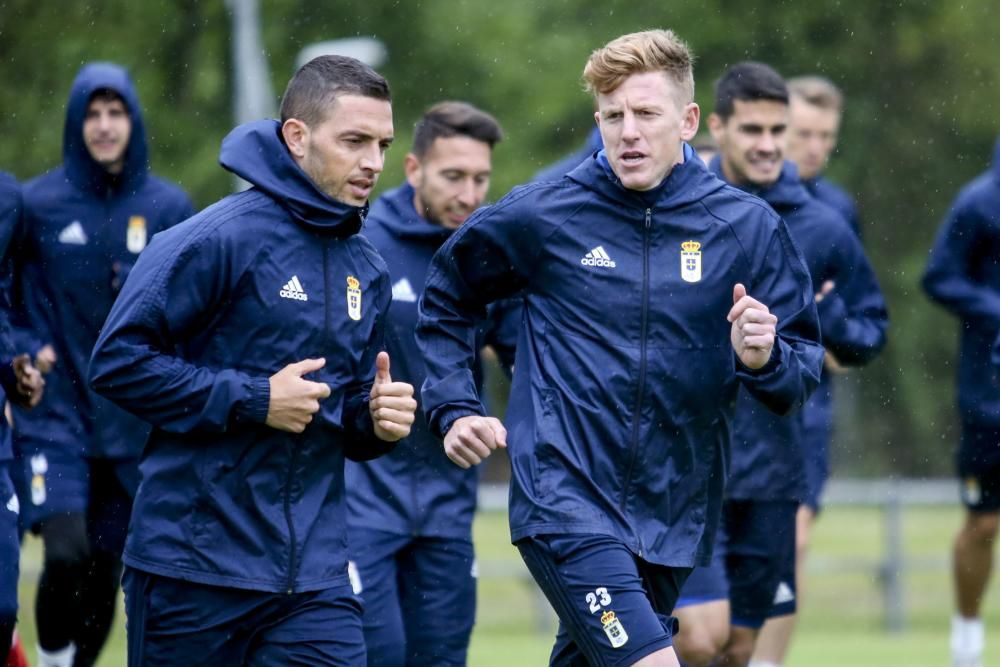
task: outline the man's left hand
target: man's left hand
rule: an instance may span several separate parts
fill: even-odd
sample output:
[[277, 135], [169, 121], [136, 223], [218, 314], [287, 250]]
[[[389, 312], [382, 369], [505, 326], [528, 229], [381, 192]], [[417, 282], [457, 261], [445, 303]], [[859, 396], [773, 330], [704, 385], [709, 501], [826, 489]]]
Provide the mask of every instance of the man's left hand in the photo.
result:
[[414, 421], [417, 402], [413, 397], [414, 389], [411, 384], [403, 382], [393, 382], [390, 373], [390, 359], [388, 353], [383, 351], [378, 354], [376, 361], [376, 374], [369, 401], [369, 409], [374, 425], [375, 435], [380, 439], [387, 442], [395, 442], [407, 436]]
[[732, 323], [731, 332], [731, 340], [732, 346], [740, 360], [746, 367], [755, 370], [762, 368], [769, 361], [775, 340], [777, 317], [769, 312], [767, 306], [749, 296], [744, 285], [737, 283], [733, 291], [733, 305], [726, 318]]

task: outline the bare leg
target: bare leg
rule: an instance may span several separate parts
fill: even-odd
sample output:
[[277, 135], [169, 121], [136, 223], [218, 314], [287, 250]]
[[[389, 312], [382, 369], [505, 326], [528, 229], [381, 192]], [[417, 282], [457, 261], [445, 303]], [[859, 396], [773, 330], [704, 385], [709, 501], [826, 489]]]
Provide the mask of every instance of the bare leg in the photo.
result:
[[687, 667], [709, 667], [725, 646], [729, 636], [729, 628], [730, 606], [728, 600], [717, 600], [675, 609], [674, 614], [680, 624], [680, 631], [674, 638], [674, 646], [678, 655]]
[[667, 647], [648, 655], [633, 663], [633, 667], [681, 667], [676, 654], [672, 647]]
[[978, 618], [982, 600], [990, 578], [993, 562], [993, 550], [1000, 524], [1000, 512], [968, 512], [965, 522], [956, 538], [954, 548], [954, 575], [957, 611], [963, 618]]

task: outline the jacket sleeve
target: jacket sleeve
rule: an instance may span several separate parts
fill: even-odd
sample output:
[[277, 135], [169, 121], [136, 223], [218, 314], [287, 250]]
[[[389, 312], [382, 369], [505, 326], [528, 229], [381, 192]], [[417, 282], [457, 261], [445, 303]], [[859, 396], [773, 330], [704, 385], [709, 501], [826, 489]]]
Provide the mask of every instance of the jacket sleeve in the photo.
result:
[[766, 305], [778, 320], [775, 341], [771, 358], [765, 366], [757, 370], [748, 369], [736, 358], [737, 376], [752, 395], [777, 414], [786, 414], [802, 405], [818, 384], [824, 356], [811, 281], [802, 255], [793, 242], [783, 221], [778, 219], [777, 224], [766, 243], [762, 245], [763, 253], [757, 258], [752, 285], [747, 286], [749, 295]]
[[981, 261], [994, 261], [994, 257], [983, 254], [995, 252], [995, 246], [987, 237], [986, 221], [972, 208], [959, 200], [952, 208], [932, 248], [922, 283], [926, 292], [931, 298], [962, 319], [980, 320], [995, 329], [1000, 329], [1000, 292], [976, 279], [976, 270]]
[[375, 436], [374, 425], [369, 409], [370, 396], [374, 381], [377, 354], [385, 348], [385, 332], [387, 320], [387, 311], [391, 306], [391, 287], [388, 272], [383, 272], [380, 278], [379, 307], [379, 315], [375, 327], [374, 337], [363, 354], [360, 368], [367, 369], [367, 374], [357, 379], [357, 382], [346, 390], [345, 405], [345, 425], [349, 435], [345, 440], [345, 456], [352, 461], [367, 461], [383, 455], [393, 450], [402, 441], [390, 442], [385, 441]]
[[265, 423], [269, 404], [269, 377], [253, 377], [237, 370], [199, 367], [183, 359], [178, 352], [188, 338], [210, 327], [211, 318], [220, 310], [253, 257], [245, 249], [213, 232], [214, 225], [181, 226], [157, 235], [140, 256], [111, 311], [92, 354], [89, 377], [93, 389], [130, 412], [164, 430], [176, 433], [226, 430], [233, 421]]
[[489, 346], [496, 352], [501, 368], [509, 380], [512, 376], [515, 358], [516, 344], [520, 329], [522, 310], [522, 299], [517, 297], [511, 297], [492, 304], [489, 309], [484, 340], [484, 344]]
[[33, 359], [40, 349], [52, 341], [53, 337], [43, 323], [44, 317], [42, 313], [29, 313], [29, 305], [25, 296], [26, 290], [35, 289], [41, 284], [40, 277], [33, 272], [40, 269], [38, 261], [31, 261], [36, 250], [29, 233], [30, 222], [23, 208], [19, 215], [11, 223], [7, 251], [0, 274], [0, 287], [6, 298], [10, 345], [20, 353], [28, 353]]
[[11, 304], [12, 273], [13, 261], [7, 251], [11, 240], [19, 224], [22, 208], [22, 203], [19, 188], [13, 185], [10, 189], [4, 188], [0, 191], [4, 197], [0, 202], [0, 271], [2, 275], [0, 279], [0, 384], [7, 396], [15, 400], [18, 396], [16, 380], [11, 361], [17, 353], [14, 344], [9, 316]]
[[887, 307], [873, 270], [856, 235], [844, 227], [841, 240], [837, 244], [837, 268], [834, 288], [817, 306], [821, 327], [824, 346], [844, 365], [863, 365], [874, 359], [886, 344], [889, 320]]
[[520, 197], [514, 192], [495, 205], [478, 211], [437, 252], [433, 258], [420, 302], [416, 337], [425, 361], [427, 374], [421, 393], [425, 413], [432, 433], [442, 437], [457, 418], [474, 414], [485, 415], [485, 409], [478, 395], [473, 369], [476, 354], [475, 327], [487, 315], [486, 306], [495, 301], [512, 296], [528, 283], [531, 268], [540, 252], [542, 244], [538, 242], [542, 222], [537, 215], [531, 215], [522, 203], [529, 197]]

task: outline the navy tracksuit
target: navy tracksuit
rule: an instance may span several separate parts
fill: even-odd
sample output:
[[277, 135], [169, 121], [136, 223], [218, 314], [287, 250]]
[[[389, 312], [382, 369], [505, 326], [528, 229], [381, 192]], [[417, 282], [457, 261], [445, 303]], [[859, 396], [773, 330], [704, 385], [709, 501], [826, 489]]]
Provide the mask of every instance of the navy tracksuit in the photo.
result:
[[932, 249], [923, 279], [923, 286], [929, 296], [960, 319], [960, 351], [958, 367], [958, 408], [964, 432], [957, 459], [959, 473], [965, 480], [963, 499], [969, 507], [986, 510], [1000, 509], [1000, 444], [1000, 368], [989, 362], [991, 349], [1000, 329], [1000, 211], [1000, 142], [998, 142], [992, 168], [965, 186], [952, 204]]
[[[776, 597], [775, 592], [782, 582], [794, 593], [795, 513], [808, 491], [805, 469], [806, 417], [803, 411], [785, 417], [774, 414], [743, 390], [737, 402], [733, 434], [733, 454], [725, 507], [726, 558], [734, 623], [758, 628], [768, 616], [794, 612], [794, 604], [787, 594]], [[886, 343], [888, 312], [874, 273], [853, 230], [835, 210], [812, 197], [799, 178], [794, 164], [787, 161], [777, 182], [765, 188], [743, 187], [765, 200], [786, 223], [790, 233], [804, 257], [816, 292], [829, 280], [836, 286], [817, 306], [824, 347], [846, 366], [863, 365], [875, 357]], [[714, 159], [710, 168], [723, 179], [720, 158]], [[772, 607], [774, 598], [784, 598], [784, 604]]]
[[[422, 395], [432, 432], [445, 432], [457, 417], [483, 413], [471, 367], [475, 352], [470, 331], [488, 303], [523, 291], [524, 311], [506, 423], [512, 468], [510, 521], [513, 542], [549, 536], [548, 549], [559, 535], [608, 536], [645, 565], [683, 569], [708, 562], [721, 507], [724, 478], [729, 462], [732, 407], [741, 384], [777, 412], [798, 408], [818, 381], [822, 357], [815, 308], [806, 269], [781, 220], [761, 200], [724, 185], [685, 146], [685, 158], [658, 188], [644, 193], [624, 189], [600, 152], [561, 179], [517, 188], [499, 202], [477, 212], [435, 255], [423, 296], [417, 336], [428, 367]], [[728, 314], [737, 281], [779, 315], [779, 327], [772, 358], [764, 368], [751, 372], [738, 362], [731, 347]], [[564, 595], [548, 590], [567, 605], [557, 606], [565, 623], [572, 612]], [[615, 624], [610, 616], [603, 631], [596, 615], [587, 620], [602, 635]]]
[[[89, 476], [86, 458], [130, 463], [119, 466], [122, 484], [134, 492], [134, 462], [149, 433], [148, 425], [89, 390], [86, 381], [87, 362], [99, 332], [132, 265], [152, 235], [188, 217], [193, 211], [189, 199], [179, 188], [149, 174], [145, 126], [137, 94], [125, 70], [115, 65], [98, 63], [83, 67], [72, 85], [67, 107], [62, 165], [24, 184], [24, 217], [12, 251], [17, 260], [13, 315], [17, 347], [34, 355], [44, 344], [52, 344], [59, 359], [47, 377], [43, 402], [34, 410], [15, 409], [15, 442], [31, 487], [23, 504], [28, 525], [35, 525], [54, 514], [85, 512], [88, 506]], [[112, 89], [124, 99], [131, 121], [131, 133], [122, 174], [112, 176], [93, 160], [83, 142], [82, 127], [91, 96], [99, 89]], [[110, 551], [120, 552], [127, 512], [119, 532]]]
[[535, 173], [533, 181], [540, 181], [559, 180], [595, 153], [603, 148], [603, 143], [600, 133], [599, 128], [595, 126], [590, 130], [584, 145], [569, 155]]
[[[4, 417], [0, 414], [0, 664], [6, 659], [11, 633], [16, 620], [18, 606], [17, 587], [19, 572], [19, 531], [18, 527], [19, 501], [10, 474], [10, 467], [13, 457], [9, 428]], [[0, 261], [5, 258], [9, 242], [21, 214], [21, 196], [19, 187], [15, 180], [6, 174], [0, 172]], [[0, 404], [5, 403], [7, 394], [16, 389], [16, 380], [11, 365], [16, 352], [10, 338], [8, 315], [9, 306], [6, 281], [0, 287]], [[4, 271], [10, 270], [8, 264], [3, 261]]]
[[851, 196], [843, 189], [821, 175], [810, 179], [803, 179], [802, 183], [813, 197], [837, 211], [843, 219], [847, 221], [858, 237], [862, 236], [860, 217], [856, 204]]
[[[350, 551], [356, 564], [365, 608], [364, 622], [369, 665], [464, 665], [475, 614], [476, 588], [471, 534], [480, 469], [461, 469], [446, 457], [440, 439], [432, 435], [423, 416], [419, 413], [408, 437], [391, 453], [373, 461], [347, 464], [346, 471]], [[386, 326], [386, 348], [392, 360], [393, 373], [419, 387], [425, 377], [424, 362], [415, 340], [417, 305], [432, 257], [454, 230], [427, 221], [414, 210], [414, 189], [407, 184], [385, 193], [373, 204], [363, 232], [389, 266], [392, 279], [393, 304]], [[501, 308], [477, 329], [477, 347], [490, 343], [510, 364], [512, 342], [498, 337], [505, 331]], [[481, 371], [477, 361], [475, 369], [476, 386], [481, 387]], [[506, 316], [516, 318], [517, 310]]]
[[[222, 143], [221, 165], [254, 185], [250, 190], [227, 197], [182, 224], [156, 236], [135, 265], [94, 349], [89, 378], [94, 389], [155, 426], [140, 460], [140, 479], [125, 554], [131, 664], [262, 664], [274, 659], [289, 664], [364, 664], [359, 605], [349, 588], [344, 459], [371, 459], [394, 447], [376, 437], [367, 403], [391, 297], [388, 271], [372, 245], [360, 235], [364, 211], [325, 196], [294, 161], [282, 141], [278, 121], [261, 121], [237, 127]], [[307, 378], [329, 384], [331, 393], [302, 435], [265, 426], [269, 403], [269, 377], [290, 363], [322, 356], [327, 364]]]

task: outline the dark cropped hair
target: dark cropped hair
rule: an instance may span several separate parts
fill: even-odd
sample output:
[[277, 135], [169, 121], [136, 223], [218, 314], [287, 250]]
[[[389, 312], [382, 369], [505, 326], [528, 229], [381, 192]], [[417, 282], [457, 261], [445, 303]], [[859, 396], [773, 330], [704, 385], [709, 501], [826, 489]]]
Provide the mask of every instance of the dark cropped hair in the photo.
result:
[[457, 136], [464, 136], [488, 144], [491, 148], [503, 138], [503, 132], [497, 120], [490, 114], [464, 102], [446, 101], [436, 104], [426, 111], [415, 127], [412, 151], [418, 158], [423, 158], [436, 139]]
[[315, 58], [301, 67], [291, 79], [283, 95], [280, 112], [282, 123], [293, 117], [312, 127], [323, 122], [336, 97], [344, 94], [364, 96], [391, 102], [391, 94], [387, 81], [370, 67], [358, 60], [344, 56], [328, 55]]
[[735, 101], [757, 101], [766, 100], [789, 104], [789, 94], [785, 81], [778, 72], [768, 65], [758, 62], [746, 61], [734, 65], [727, 69], [716, 83], [715, 88], [716, 95], [714, 112], [725, 121], [733, 114]]

